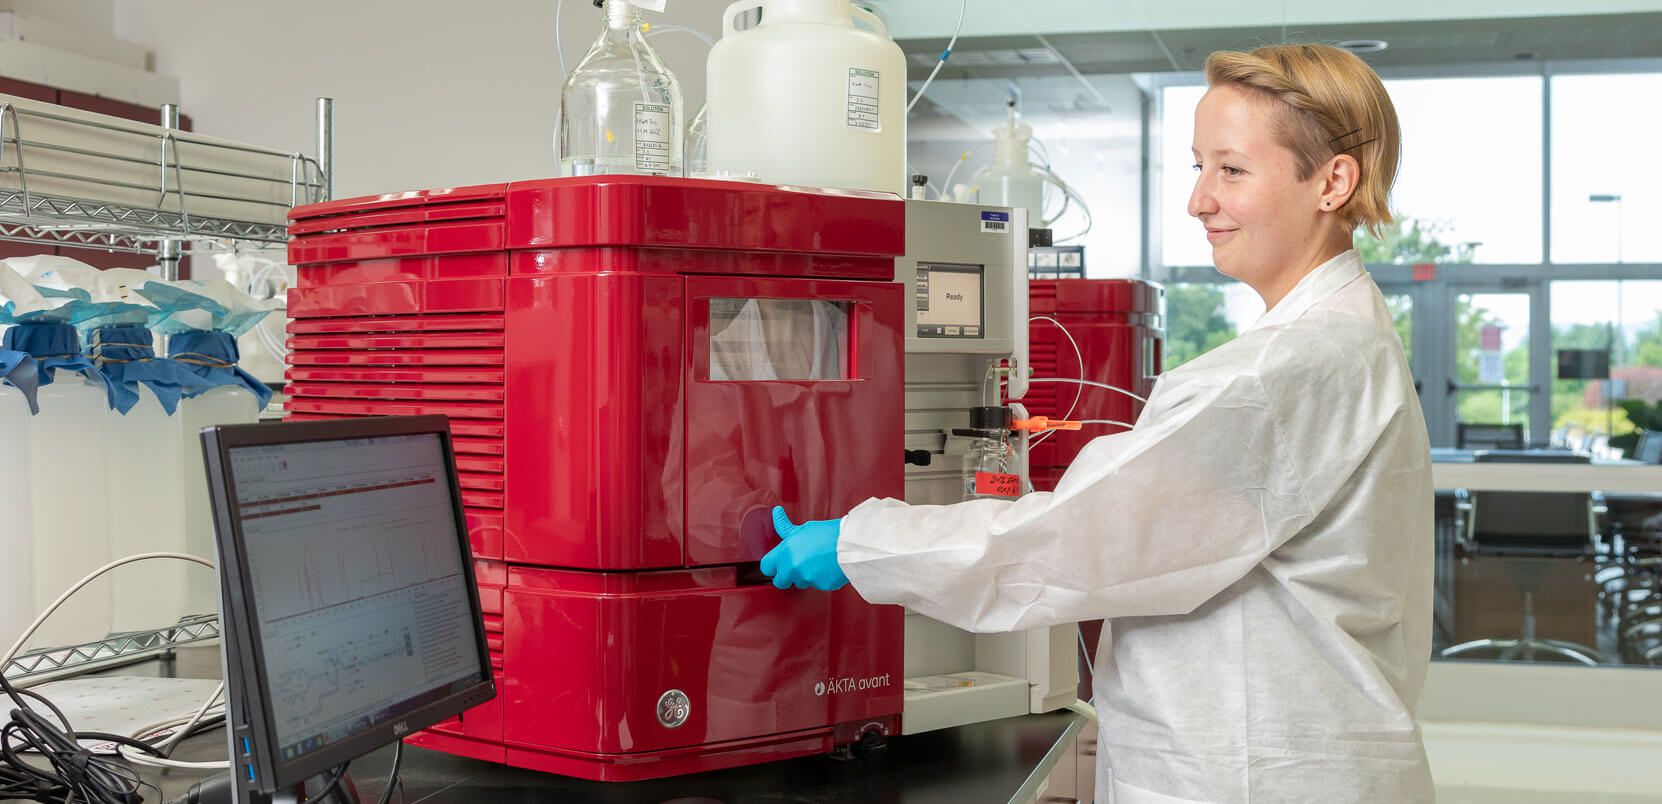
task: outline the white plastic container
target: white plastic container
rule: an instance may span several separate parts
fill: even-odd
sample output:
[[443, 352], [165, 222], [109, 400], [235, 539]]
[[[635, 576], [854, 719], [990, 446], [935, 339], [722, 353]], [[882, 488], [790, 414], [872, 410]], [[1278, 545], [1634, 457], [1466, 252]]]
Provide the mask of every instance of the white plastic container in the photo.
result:
[[[103, 417], [107, 456], [105, 489], [111, 513], [109, 521], [110, 557], [117, 558], [145, 552], [182, 552], [186, 542], [183, 455], [179, 447], [179, 416], [168, 414], [149, 387], [140, 384], [138, 403], [124, 415], [108, 409]], [[118, 632], [159, 628], [177, 622], [185, 608], [187, 580], [194, 577], [196, 568], [179, 561], [155, 560], [130, 564], [110, 573], [113, 594], [113, 629]]]
[[979, 203], [1027, 209], [1031, 228], [1048, 228], [1052, 222], [1044, 217], [1044, 189], [1047, 179], [1030, 164], [1029, 152], [1032, 133], [1028, 125], [1018, 122], [1012, 109], [1009, 113], [1006, 124], [993, 131], [995, 152], [993, 162], [978, 173], [971, 184], [979, 190]]
[[[726, 8], [722, 36], [709, 55], [707, 79], [707, 158], [711, 176], [754, 174], [758, 180], [775, 184], [905, 193], [906, 101], [906, 68], [904, 55], [878, 17], [843, 0], [741, 0]], [[741, 14], [757, 8], [763, 10], [760, 25], [740, 32], [736, 25]], [[856, 16], [877, 32], [859, 29], [853, 22]]]
[[10, 646], [37, 614], [34, 578], [34, 546], [32, 500], [30, 477], [31, 459], [31, 413], [24, 393], [0, 381], [0, 452], [5, 456], [0, 462], [0, 545], [0, 618], [0, 651]]
[[[182, 401], [176, 417], [178, 426], [174, 431], [183, 460], [183, 502], [185, 509], [183, 551], [212, 560], [216, 555], [212, 517], [200, 436], [201, 429], [212, 425], [253, 423], [258, 420], [258, 401], [247, 389], [234, 386], [222, 386]], [[202, 567], [181, 564], [185, 568], [183, 612], [188, 615], [217, 613], [220, 608], [216, 575]]]
[[[110, 560], [109, 513], [104, 485], [107, 453], [102, 422], [110, 412], [104, 388], [86, 381], [83, 375], [59, 370], [52, 384], [39, 389], [39, 414], [30, 419], [31, 465], [33, 470], [35, 598], [35, 612], [42, 610], [69, 586]], [[103, 639], [110, 631], [112, 604], [111, 585], [107, 575], [77, 593], [45, 623], [30, 644], [34, 647], [63, 646]]]

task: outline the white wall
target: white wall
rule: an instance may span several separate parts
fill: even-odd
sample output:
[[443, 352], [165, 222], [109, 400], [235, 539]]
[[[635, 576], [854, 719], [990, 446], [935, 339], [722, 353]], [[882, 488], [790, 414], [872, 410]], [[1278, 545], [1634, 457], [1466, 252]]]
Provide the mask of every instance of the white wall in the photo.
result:
[[[557, 175], [550, 145], [561, 79], [554, 44], [555, 0], [283, 0], [115, 0], [115, 34], [153, 49], [156, 71], [180, 78], [182, 106], [201, 133], [287, 150], [314, 153], [313, 97], [335, 97], [335, 197]], [[651, 39], [682, 84], [686, 116], [690, 119], [703, 101], [705, 44], [693, 36], [668, 31]], [[564, 40], [567, 63], [573, 68], [600, 30], [600, 12], [587, 0], [564, 0]], [[666, 14], [645, 13], [646, 20], [684, 25], [716, 35], [726, 3], [719, 0], [669, 0]]]
[[94, 31], [107, 32], [110, 28], [115, 0], [0, 0], [0, 10], [9, 11], [52, 19]]

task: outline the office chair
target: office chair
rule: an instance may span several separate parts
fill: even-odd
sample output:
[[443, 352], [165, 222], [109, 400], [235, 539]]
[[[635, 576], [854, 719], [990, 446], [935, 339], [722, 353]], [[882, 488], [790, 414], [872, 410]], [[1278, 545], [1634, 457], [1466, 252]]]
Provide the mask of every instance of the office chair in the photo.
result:
[[1653, 465], [1662, 464], [1662, 432], [1652, 431], [1647, 430], [1642, 432], [1633, 454], [1633, 459], [1644, 463]]
[[[1564, 562], [1582, 563], [1592, 552], [1602, 530], [1603, 507], [1595, 496], [1585, 492], [1469, 492], [1459, 490], [1455, 507], [1465, 520], [1457, 535], [1457, 545], [1464, 557], [1495, 559], [1505, 575], [1522, 594], [1523, 615], [1518, 637], [1488, 637], [1464, 642], [1442, 650], [1441, 657], [1450, 658], [1478, 651], [1499, 650], [1498, 660], [1532, 660], [1538, 652], [1589, 665], [1601, 664], [1599, 651], [1573, 641], [1540, 638], [1533, 599], [1549, 571], [1566, 569]], [[1597, 601], [1597, 588], [1589, 585], [1588, 591]]]

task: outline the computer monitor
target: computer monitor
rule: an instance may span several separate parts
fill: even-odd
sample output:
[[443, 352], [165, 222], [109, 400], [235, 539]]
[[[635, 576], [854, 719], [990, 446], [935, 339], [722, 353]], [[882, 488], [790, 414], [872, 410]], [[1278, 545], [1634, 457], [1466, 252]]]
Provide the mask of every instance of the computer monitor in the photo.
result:
[[214, 514], [222, 599], [222, 633], [235, 801], [259, 801], [494, 697], [495, 693], [447, 421], [442, 415], [211, 427], [201, 432]]
[[1610, 379], [1610, 351], [1606, 349], [1562, 349], [1557, 351], [1557, 379], [1564, 380], [1599, 379]]

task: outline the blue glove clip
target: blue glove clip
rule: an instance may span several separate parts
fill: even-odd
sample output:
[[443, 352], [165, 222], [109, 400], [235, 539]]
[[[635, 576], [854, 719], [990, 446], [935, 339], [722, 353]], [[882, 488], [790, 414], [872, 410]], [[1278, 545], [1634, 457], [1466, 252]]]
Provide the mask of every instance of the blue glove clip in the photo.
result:
[[782, 541], [761, 560], [761, 572], [771, 578], [778, 589], [794, 588], [833, 591], [847, 585], [848, 579], [837, 562], [837, 549], [841, 520], [824, 520], [793, 524], [783, 508], [776, 506], [772, 512], [774, 527]]

